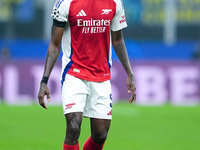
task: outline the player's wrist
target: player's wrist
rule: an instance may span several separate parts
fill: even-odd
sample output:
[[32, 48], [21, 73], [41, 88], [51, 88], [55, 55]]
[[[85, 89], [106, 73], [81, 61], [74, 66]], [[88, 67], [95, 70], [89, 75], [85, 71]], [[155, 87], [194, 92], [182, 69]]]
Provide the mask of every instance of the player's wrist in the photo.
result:
[[129, 79], [130, 78], [134, 77], [134, 73], [133, 72], [129, 72], [128, 75]]
[[48, 82], [49, 77], [47, 77], [43, 76], [41, 82], [39, 83], [43, 83], [47, 84]]

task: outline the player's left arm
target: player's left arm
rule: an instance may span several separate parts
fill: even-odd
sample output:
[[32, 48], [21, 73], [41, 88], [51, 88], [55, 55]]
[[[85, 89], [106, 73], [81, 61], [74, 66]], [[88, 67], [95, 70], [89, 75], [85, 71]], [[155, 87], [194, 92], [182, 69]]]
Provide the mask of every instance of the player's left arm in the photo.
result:
[[132, 91], [132, 95], [130, 99], [129, 98], [129, 103], [133, 102], [132, 101], [136, 102], [136, 91], [134, 75], [131, 67], [127, 52], [124, 41], [123, 37], [122, 32], [121, 30], [117, 31], [111, 31], [112, 37], [112, 44], [115, 51], [115, 53], [116, 53], [128, 76], [128, 78], [126, 82], [128, 93], [131, 93]]

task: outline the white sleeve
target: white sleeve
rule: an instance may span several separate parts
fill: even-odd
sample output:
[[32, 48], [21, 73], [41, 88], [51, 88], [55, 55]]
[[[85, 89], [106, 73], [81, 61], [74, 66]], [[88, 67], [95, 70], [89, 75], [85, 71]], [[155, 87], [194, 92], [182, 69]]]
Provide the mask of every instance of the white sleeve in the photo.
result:
[[115, 0], [116, 4], [116, 13], [111, 23], [111, 30], [113, 31], [117, 31], [122, 29], [126, 27], [127, 27], [127, 23], [126, 22], [124, 9], [122, 0]]
[[52, 13], [51, 12], [51, 17], [56, 20], [60, 22], [66, 22], [68, 21], [69, 7], [71, 0], [57, 0], [54, 5]]

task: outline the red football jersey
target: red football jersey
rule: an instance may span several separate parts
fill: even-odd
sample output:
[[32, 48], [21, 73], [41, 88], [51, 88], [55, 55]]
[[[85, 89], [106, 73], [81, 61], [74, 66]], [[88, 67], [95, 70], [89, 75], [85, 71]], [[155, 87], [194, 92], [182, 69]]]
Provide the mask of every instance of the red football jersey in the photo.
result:
[[66, 22], [65, 29], [62, 40], [62, 48], [63, 52], [62, 65], [62, 72], [61, 81], [64, 82], [66, 74], [69, 74], [81, 79], [91, 81], [98, 82], [102, 82], [110, 79], [110, 68], [112, 64], [111, 55], [111, 31], [117, 31], [122, 29], [126, 27], [127, 25], [125, 18], [123, 5], [121, 0], [57, 0], [54, 6], [52, 14], [52, 18], [60, 22]]

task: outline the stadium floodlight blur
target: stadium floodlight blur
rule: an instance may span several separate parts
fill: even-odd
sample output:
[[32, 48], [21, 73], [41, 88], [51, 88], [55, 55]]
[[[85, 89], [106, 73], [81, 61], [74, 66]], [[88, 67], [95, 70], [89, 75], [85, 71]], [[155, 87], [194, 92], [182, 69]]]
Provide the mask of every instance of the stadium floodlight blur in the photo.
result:
[[[137, 78], [137, 92], [138, 102], [147, 103], [155, 101], [155, 104], [163, 104], [172, 99], [174, 103], [181, 103], [181, 99], [185, 100], [190, 99], [192, 103], [198, 103], [200, 98], [200, 86], [194, 81], [199, 81], [200, 77], [200, 73], [198, 69], [199, 65], [198, 61], [192, 61], [194, 57], [200, 60], [200, 48], [199, 44], [200, 34], [200, 0], [123, 0], [124, 4], [128, 28], [124, 29], [123, 32], [128, 52], [131, 59], [133, 68]], [[36, 97], [39, 85], [38, 84], [42, 73], [41, 69], [47, 50], [52, 22], [51, 13], [55, 0], [1, 0], [0, 3], [0, 81], [0, 99], [5, 99], [11, 103], [17, 99], [24, 100], [28, 98], [32, 102]], [[113, 86], [113, 99], [125, 99], [128, 97], [122, 89], [120, 89], [123, 77], [119, 76], [119, 71], [118, 64], [115, 53], [113, 53], [113, 66], [112, 70]], [[54, 80], [59, 80], [59, 75], [56, 74], [61, 67], [57, 65], [53, 79], [50, 83], [54, 91], [52, 96], [58, 99], [60, 85], [55, 85]], [[6, 83], [8, 77], [11, 78], [13, 87]], [[182, 87], [191, 87], [186, 92]], [[157, 73], [154, 77], [152, 70]], [[33, 74], [33, 70], [38, 72], [37, 74]], [[24, 83], [30, 83], [31, 87]], [[27, 73], [30, 78], [27, 78]], [[139, 99], [143, 99], [141, 102]]]

